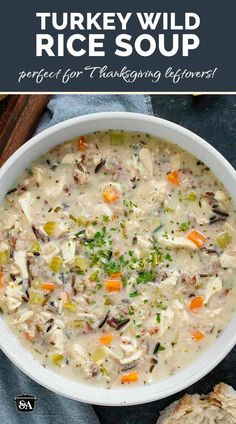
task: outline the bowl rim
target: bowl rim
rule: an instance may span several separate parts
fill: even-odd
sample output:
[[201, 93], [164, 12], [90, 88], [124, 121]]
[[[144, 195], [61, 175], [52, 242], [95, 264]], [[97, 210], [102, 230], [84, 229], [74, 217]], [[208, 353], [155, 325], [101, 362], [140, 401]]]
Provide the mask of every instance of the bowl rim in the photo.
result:
[[[87, 403], [110, 406], [136, 405], [161, 399], [174, 394], [190, 386], [210, 372], [226, 356], [236, 343], [236, 333], [228, 331], [229, 324], [218, 340], [202, 354], [200, 358], [209, 356], [211, 359], [204, 364], [204, 360], [195, 360], [192, 365], [171, 377], [148, 385], [107, 389], [87, 384], [82, 381], [76, 382], [60, 376], [52, 371], [44, 368], [37, 360], [30, 358], [29, 353], [17, 340], [16, 336], [8, 330], [7, 324], [1, 319], [0, 326], [4, 336], [0, 338], [0, 347], [6, 355], [18, 368], [38, 383], [60, 395]], [[95, 123], [101, 120], [111, 124], [113, 120], [121, 122], [121, 130], [123, 121], [141, 122], [170, 130], [196, 144], [196, 148], [200, 146], [210, 155], [205, 162], [213, 156], [215, 162], [218, 161], [221, 168], [226, 170], [226, 174], [236, 183], [236, 172], [226, 159], [211, 145], [191, 131], [177, 124], [167, 120], [144, 114], [125, 112], [100, 112], [72, 118], [56, 124], [34, 136], [15, 152], [0, 169], [0, 183], [17, 161], [37, 144], [55, 134], [76, 125]], [[16, 349], [20, 349], [22, 354], [20, 358], [12, 346]], [[194, 369], [193, 364], [196, 370], [189, 373], [189, 369]], [[156, 385], [161, 386], [158, 393]], [[54, 146], [62, 142], [53, 143]], [[213, 350], [217, 346], [217, 353]], [[108, 125], [107, 130], [113, 127]], [[78, 126], [78, 135], [81, 133]], [[232, 316], [230, 323], [234, 320]], [[236, 201], [236, 192], [234, 196]]]

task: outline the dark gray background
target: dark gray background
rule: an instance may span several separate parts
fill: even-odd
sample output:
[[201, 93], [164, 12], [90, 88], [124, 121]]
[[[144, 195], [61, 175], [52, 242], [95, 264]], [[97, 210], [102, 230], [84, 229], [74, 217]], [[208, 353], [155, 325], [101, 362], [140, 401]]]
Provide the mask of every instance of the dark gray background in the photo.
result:
[[[1, 56], [0, 77], [0, 92], [48, 91], [52, 92], [59, 91], [89, 92], [94, 91], [104, 92], [131, 91], [144, 91], [148, 92], [165, 91], [216, 91], [235, 91], [235, 60], [234, 56], [236, 28], [235, 22], [236, 10], [235, 0], [229, 0], [225, 2], [209, 0], [182, 0], [178, 2], [174, 0], [148, 0], [139, 3], [135, 0], [114, 2], [88, 0], [81, 2], [74, 0], [68, 0], [64, 2], [56, 0], [42, 0], [36, 2], [8, 0], [1, 5], [0, 24], [0, 52]], [[85, 56], [78, 58], [67, 56], [63, 58], [51, 57], [35, 58], [35, 33], [40, 32], [39, 21], [35, 17], [35, 11], [53, 11], [57, 12], [68, 11], [86, 12], [90, 11], [137, 12], [151, 11], [158, 12], [176, 12], [180, 17], [185, 12], [197, 12], [201, 18], [201, 24], [198, 34], [201, 40], [200, 47], [190, 53], [189, 57], [184, 58], [179, 54], [171, 58], [165, 58], [156, 52], [147, 59], [135, 54], [127, 58], [121, 58], [114, 55], [114, 41], [116, 33], [112, 31], [108, 31], [105, 44], [107, 54], [105, 58], [89, 58]], [[77, 70], [89, 65], [99, 65], [109, 64], [110, 69], [120, 69], [124, 66], [135, 70], [140, 69], [159, 70], [163, 71], [172, 66], [175, 70], [187, 68], [194, 71], [218, 68], [214, 79], [204, 80], [188, 79], [174, 86], [170, 80], [162, 80], [156, 86], [147, 80], [140, 80], [133, 84], [127, 84], [120, 80], [102, 80], [85, 78], [71, 81], [68, 85], [63, 85], [58, 81], [50, 80], [38, 86], [33, 80], [28, 80], [20, 85], [16, 82], [18, 73], [23, 70], [39, 70], [43, 68], [49, 71], [54, 71], [59, 68]], [[130, 21], [128, 32], [134, 36], [142, 32], [135, 19]]]
[[[202, 136], [223, 154], [236, 169], [236, 96], [214, 96], [206, 95], [197, 97], [181, 95], [159, 95], [151, 97], [155, 115], [172, 121], [178, 123]], [[174, 400], [179, 398], [186, 392], [181, 392], [174, 396], [158, 401], [143, 405], [139, 405], [126, 407], [106, 407], [96, 406], [95, 410], [103, 424], [155, 424], [158, 416], [158, 411], [160, 411], [168, 405]], [[204, 378], [194, 385], [187, 389], [187, 393], [206, 393], [212, 390], [213, 386], [222, 381], [236, 387], [236, 346], [227, 357], [210, 373]]]

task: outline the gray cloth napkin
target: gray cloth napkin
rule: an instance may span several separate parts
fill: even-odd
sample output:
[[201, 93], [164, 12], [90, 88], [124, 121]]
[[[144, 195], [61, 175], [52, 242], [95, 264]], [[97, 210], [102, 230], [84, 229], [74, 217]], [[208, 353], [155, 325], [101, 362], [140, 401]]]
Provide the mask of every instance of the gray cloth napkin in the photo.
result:
[[[100, 422], [91, 405], [77, 402], [55, 394], [39, 385], [24, 374], [13, 365], [0, 350], [0, 424], [63, 424], [67, 423], [74, 424], [99, 424]], [[39, 132], [59, 122], [76, 116], [95, 112], [108, 111], [124, 111], [145, 113], [152, 114], [150, 97], [141, 95], [59, 95], [53, 97], [49, 103], [47, 109], [42, 118], [37, 130]], [[22, 395], [24, 391], [32, 395], [36, 396], [38, 400], [34, 411], [29, 413], [17, 412], [13, 399], [15, 396]]]
[[150, 97], [142, 95], [112, 95], [60, 95], [54, 96], [48, 104], [48, 108], [43, 117], [38, 127], [37, 132], [39, 132], [57, 123], [70, 118], [91, 113], [113, 111], [122, 111], [153, 114]]

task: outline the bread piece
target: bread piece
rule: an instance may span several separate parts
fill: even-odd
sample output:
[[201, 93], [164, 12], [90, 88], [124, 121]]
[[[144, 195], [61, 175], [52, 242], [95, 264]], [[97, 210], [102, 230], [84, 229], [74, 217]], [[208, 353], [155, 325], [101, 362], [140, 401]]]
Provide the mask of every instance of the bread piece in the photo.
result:
[[182, 399], [173, 403], [162, 412], [156, 424], [236, 424], [236, 391], [231, 387], [223, 383], [214, 386], [214, 390], [207, 395], [200, 396], [199, 394], [191, 395], [186, 394]]

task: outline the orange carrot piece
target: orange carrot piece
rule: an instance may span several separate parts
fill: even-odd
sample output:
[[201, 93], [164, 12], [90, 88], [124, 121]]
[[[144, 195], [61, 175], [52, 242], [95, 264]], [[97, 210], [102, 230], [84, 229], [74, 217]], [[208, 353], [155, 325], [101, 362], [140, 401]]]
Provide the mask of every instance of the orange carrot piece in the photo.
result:
[[191, 300], [191, 301], [189, 305], [189, 309], [192, 310], [199, 309], [203, 307], [204, 305], [204, 298], [201, 296], [197, 296], [195, 297]]
[[0, 287], [1, 289], [4, 285], [4, 283], [5, 273], [1, 272], [0, 273]]
[[120, 291], [121, 289], [121, 282], [122, 281], [118, 280], [107, 279], [105, 282], [105, 287], [106, 291], [111, 292]]
[[112, 342], [113, 338], [114, 337], [110, 334], [104, 334], [103, 336], [99, 338], [99, 341], [104, 345], [108, 345]]
[[112, 278], [117, 279], [115, 278], [120, 279], [122, 275], [122, 273], [121, 272], [113, 272], [115, 273], [111, 273], [110, 276]]
[[138, 381], [139, 376], [137, 371], [132, 372], [127, 374], [122, 375], [121, 378], [121, 383], [123, 384], [132, 383]]
[[23, 336], [25, 339], [30, 341], [34, 339], [34, 335], [32, 333], [28, 332], [24, 332], [23, 335]]
[[179, 172], [175, 170], [171, 172], [167, 175], [167, 180], [172, 184], [176, 186], [179, 186], [181, 182]]
[[202, 248], [205, 243], [207, 239], [206, 236], [197, 230], [195, 230], [197, 229], [193, 230], [188, 234], [187, 238], [193, 242], [198, 248]]
[[192, 335], [193, 340], [198, 342], [199, 341], [203, 340], [205, 336], [205, 334], [199, 330], [197, 330], [193, 332]]
[[83, 152], [87, 150], [88, 148], [88, 143], [86, 142], [86, 138], [82, 136], [78, 139], [77, 144], [77, 146], [78, 150]]
[[103, 198], [106, 203], [112, 203], [118, 200], [119, 198], [119, 194], [114, 188], [110, 187], [103, 191]]
[[53, 291], [58, 287], [53, 283], [41, 283], [41, 285], [40, 286], [42, 290], [49, 291]]

